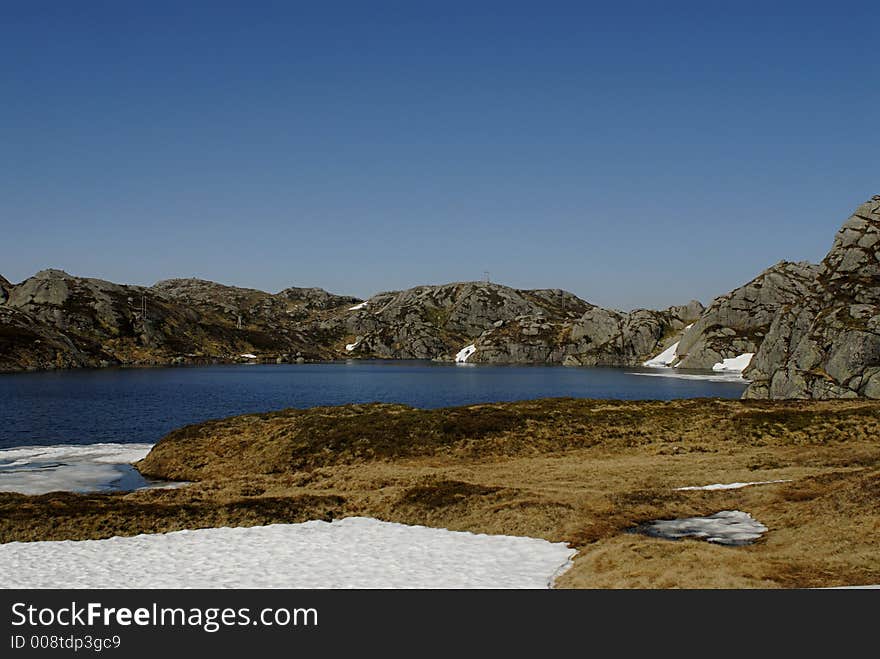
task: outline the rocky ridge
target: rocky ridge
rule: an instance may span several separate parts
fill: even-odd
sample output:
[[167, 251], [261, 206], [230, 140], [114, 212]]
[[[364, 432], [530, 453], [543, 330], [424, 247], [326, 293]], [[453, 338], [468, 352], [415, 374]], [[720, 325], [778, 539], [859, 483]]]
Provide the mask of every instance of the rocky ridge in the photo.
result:
[[696, 301], [662, 310], [619, 311], [601, 308], [561, 289], [516, 289], [490, 282], [461, 282], [379, 293], [364, 301], [314, 288], [287, 288], [275, 294], [196, 279], [169, 279], [150, 287], [128, 286], [47, 269], [15, 286], [0, 276], [0, 371], [132, 364], [136, 365], [223, 362], [257, 359], [276, 362], [345, 359], [427, 359], [476, 363], [538, 363], [574, 366], [634, 366], [669, 349], [671, 367], [707, 370], [725, 360], [755, 354], [744, 374], [750, 381], [747, 398], [880, 398], [880, 195], [858, 208], [839, 231], [830, 251], [821, 264], [781, 261], [742, 286], [716, 299], [706, 308]]
[[477, 363], [563, 364], [570, 365], [637, 365], [649, 357], [670, 337], [674, 337], [689, 323], [699, 317], [703, 305], [696, 301], [662, 311], [640, 310], [629, 313], [603, 309], [560, 289], [521, 290], [486, 282], [464, 282], [437, 286], [423, 286], [399, 292], [381, 293], [350, 310], [342, 322], [337, 316], [322, 321], [322, 329], [338, 336], [345, 332], [346, 352], [353, 357], [453, 360]]
[[155, 365], [239, 360], [243, 354], [268, 353], [283, 359], [324, 359], [332, 357], [332, 353], [298, 331], [297, 321], [306, 305], [303, 297], [288, 299], [257, 291], [192, 280], [176, 280], [151, 287], [120, 285], [98, 279], [76, 277], [59, 270], [45, 270], [15, 286], [10, 286], [6, 299], [0, 306], [0, 370], [8, 371], [76, 367], [94, 367], [114, 365]]
[[257, 359], [272, 361], [344, 359], [430, 359], [451, 362], [466, 344], [478, 345], [472, 361], [486, 363], [530, 363], [634, 365], [645, 359], [699, 316], [702, 306], [697, 302], [663, 311], [642, 310], [628, 313], [602, 309], [560, 289], [520, 290], [489, 282], [463, 282], [380, 293], [365, 301], [312, 288], [287, 288], [275, 294], [196, 279], [170, 279], [148, 287], [120, 285], [101, 280], [76, 277], [59, 270], [45, 270], [17, 285], [10, 285], [0, 316], [0, 370], [14, 370], [86, 366], [172, 364]]

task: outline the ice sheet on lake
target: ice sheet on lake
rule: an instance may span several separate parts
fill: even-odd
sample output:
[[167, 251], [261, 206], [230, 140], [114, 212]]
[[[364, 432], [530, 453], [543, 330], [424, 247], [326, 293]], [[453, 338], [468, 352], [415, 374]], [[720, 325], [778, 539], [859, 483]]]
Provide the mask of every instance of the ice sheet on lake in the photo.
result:
[[713, 371], [731, 372], [740, 373], [748, 367], [755, 353], [745, 353], [733, 358], [722, 359], [722, 362], [715, 363], [713, 366]]
[[19, 447], [0, 450], [0, 491], [41, 494], [53, 491], [96, 491], [116, 489], [137, 489], [150, 484], [129, 464], [145, 457], [153, 444], [131, 444], [101, 443], [88, 445], [64, 445]]
[[383, 522], [369, 518], [354, 517], [328, 522], [323, 521], [244, 528], [219, 528], [84, 541], [50, 541], [0, 544], [0, 588], [455, 588], [547, 588], [566, 567], [576, 551], [563, 544], [533, 538], [477, 534]]
[[670, 520], [658, 520], [641, 525], [634, 530], [649, 536], [673, 540], [691, 537], [702, 539], [717, 544], [736, 546], [749, 544], [760, 538], [760, 536], [769, 529], [745, 512], [734, 510], [719, 512], [707, 517], [695, 517]]
[[749, 482], [738, 482], [723, 484], [713, 484], [702, 486], [691, 486], [675, 488], [676, 491], [692, 491], [703, 490], [707, 491], [739, 489], [744, 487], [770, 484], [791, 482], [791, 479], [776, 480]]

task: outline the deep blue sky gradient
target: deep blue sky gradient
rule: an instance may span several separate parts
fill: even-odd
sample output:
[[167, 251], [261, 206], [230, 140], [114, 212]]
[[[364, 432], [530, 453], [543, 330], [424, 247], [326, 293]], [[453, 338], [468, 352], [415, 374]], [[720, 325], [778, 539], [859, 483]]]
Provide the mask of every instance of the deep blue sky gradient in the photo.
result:
[[619, 308], [658, 307], [721, 295], [780, 259], [819, 261], [852, 208], [880, 190], [880, 3], [874, 2], [373, 2], [0, 2], [0, 273], [16, 282], [47, 266], [123, 282], [146, 284], [173, 276], [196, 276], [274, 291], [290, 285], [314, 285], [356, 295], [426, 283], [479, 279], [487, 269], [496, 281], [519, 287], [564, 287], [595, 303]]

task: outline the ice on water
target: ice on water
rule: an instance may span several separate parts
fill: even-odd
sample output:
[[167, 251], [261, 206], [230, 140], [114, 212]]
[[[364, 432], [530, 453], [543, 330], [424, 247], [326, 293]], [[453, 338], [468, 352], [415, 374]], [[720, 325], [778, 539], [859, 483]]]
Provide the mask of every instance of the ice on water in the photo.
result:
[[0, 491], [39, 494], [60, 490], [77, 492], [111, 490], [131, 490], [150, 485], [130, 464], [141, 459], [149, 452], [152, 444], [129, 444], [101, 443], [87, 445], [26, 446], [0, 450]]

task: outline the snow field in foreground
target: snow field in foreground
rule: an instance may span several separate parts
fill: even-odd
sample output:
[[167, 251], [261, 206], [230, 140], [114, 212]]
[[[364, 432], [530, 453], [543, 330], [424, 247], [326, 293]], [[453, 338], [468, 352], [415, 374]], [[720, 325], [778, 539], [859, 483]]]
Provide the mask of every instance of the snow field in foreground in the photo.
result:
[[575, 551], [564, 544], [524, 537], [477, 534], [378, 521], [370, 518], [354, 517], [328, 522], [321, 521], [242, 528], [203, 529], [97, 540], [0, 543], [0, 588], [516, 588], [547, 588], [569, 565]]

